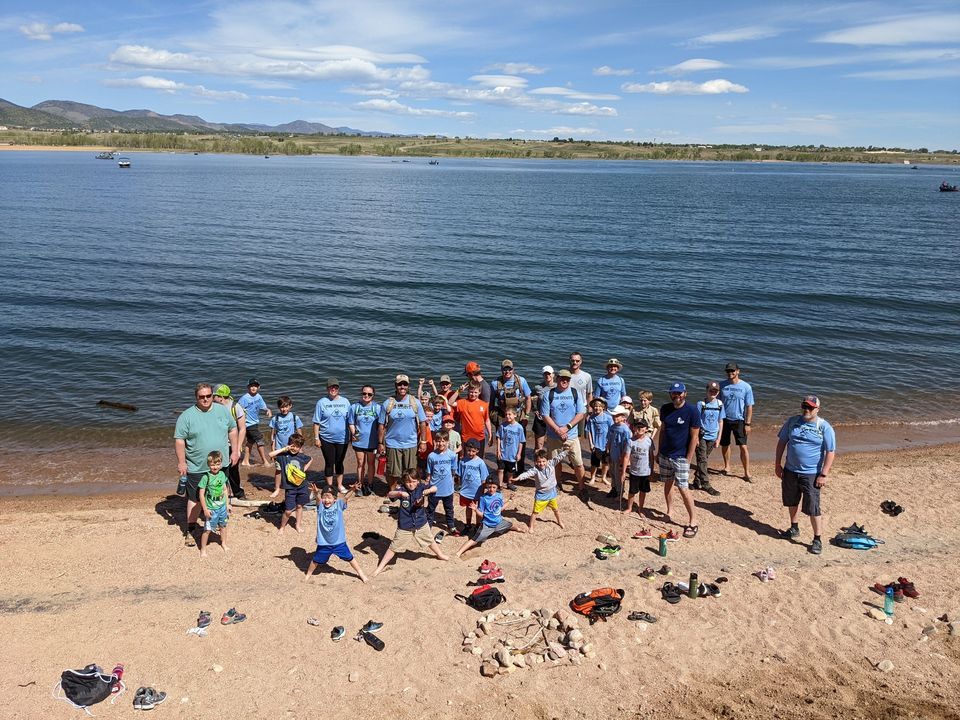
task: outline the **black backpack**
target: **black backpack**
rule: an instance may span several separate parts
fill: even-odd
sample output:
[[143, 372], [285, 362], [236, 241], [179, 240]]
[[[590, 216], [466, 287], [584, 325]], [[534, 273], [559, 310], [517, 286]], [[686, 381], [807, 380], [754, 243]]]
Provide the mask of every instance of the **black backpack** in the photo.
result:
[[121, 682], [116, 675], [105, 673], [98, 665], [91, 664], [79, 670], [69, 669], [62, 672], [59, 686], [65, 699], [77, 707], [86, 708], [102, 701], [111, 695], [113, 686]]
[[506, 597], [496, 588], [490, 585], [483, 585], [472, 592], [469, 596], [457, 595], [455, 597], [477, 611], [483, 612], [494, 608], [501, 603], [506, 601]]

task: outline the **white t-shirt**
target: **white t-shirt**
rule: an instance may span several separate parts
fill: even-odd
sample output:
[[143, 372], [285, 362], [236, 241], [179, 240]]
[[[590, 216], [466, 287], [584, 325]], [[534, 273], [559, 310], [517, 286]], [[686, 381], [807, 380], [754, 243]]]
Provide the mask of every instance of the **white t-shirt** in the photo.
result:
[[592, 376], [586, 371], [581, 370], [576, 373], [571, 373], [571, 387], [577, 390], [585, 406], [586, 405], [587, 395], [593, 393], [593, 385]]
[[641, 438], [635, 439], [631, 439], [629, 445], [629, 474], [640, 477], [651, 475], [650, 456], [650, 452], [652, 441], [648, 433]]

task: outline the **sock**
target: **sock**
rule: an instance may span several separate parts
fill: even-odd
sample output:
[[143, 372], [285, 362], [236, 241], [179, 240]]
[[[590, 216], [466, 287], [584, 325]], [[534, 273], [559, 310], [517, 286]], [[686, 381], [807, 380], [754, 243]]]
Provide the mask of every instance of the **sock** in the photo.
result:
[[814, 536], [814, 540], [819, 540], [821, 539], [819, 535], [815, 535], [817, 536]]
[[187, 528], [188, 532], [192, 533], [196, 531], [197, 527], [197, 523], [190, 523]]
[[792, 523], [791, 525], [791, 529], [799, 529], [799, 527], [798, 523]]

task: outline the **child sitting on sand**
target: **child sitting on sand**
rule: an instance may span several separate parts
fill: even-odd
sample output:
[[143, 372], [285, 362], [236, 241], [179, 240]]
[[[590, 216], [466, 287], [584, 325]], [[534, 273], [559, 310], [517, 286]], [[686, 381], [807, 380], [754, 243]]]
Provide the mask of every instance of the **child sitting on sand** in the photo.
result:
[[[362, 582], [366, 583], [368, 579], [355, 559], [346, 541], [345, 525], [343, 514], [348, 505], [346, 497], [338, 498], [332, 486], [326, 485], [318, 492], [317, 519], [317, 548], [312, 558], [306, 573], [305, 581], [309, 581], [318, 566], [327, 564], [331, 555], [335, 555], [339, 558], [349, 563]], [[349, 488], [355, 490], [360, 482], [356, 482]]]
[[225, 533], [230, 512], [229, 503], [230, 494], [226, 475], [222, 470], [223, 459], [220, 451], [213, 451], [208, 454], [207, 459], [209, 471], [203, 475], [198, 484], [199, 500], [203, 514], [206, 519], [200, 541], [200, 557], [207, 557], [206, 549], [211, 531], [219, 534], [222, 548], [226, 551]]
[[311, 491], [306, 481], [306, 473], [312, 462], [312, 458], [302, 452], [304, 437], [297, 432], [290, 436], [288, 444], [270, 453], [270, 457], [276, 460], [276, 470], [282, 481], [282, 486], [285, 491], [284, 506], [284, 511], [277, 533], [282, 533], [294, 512], [296, 517], [296, 529], [298, 533], [303, 533], [302, 520], [302, 508], [310, 501]]
[[535, 519], [543, 510], [549, 508], [553, 510], [558, 525], [564, 529], [558, 507], [557, 481], [555, 467], [566, 459], [564, 454], [558, 454], [551, 458], [546, 450], [541, 448], [535, 452], [535, 467], [523, 473], [516, 478], [518, 481], [533, 477], [535, 484], [535, 495], [533, 509], [528, 524], [528, 531], [532, 532]]
[[527, 529], [522, 525], [515, 525], [510, 521], [502, 518], [504, 500], [496, 480], [488, 479], [484, 485], [484, 494], [472, 504], [473, 509], [479, 512], [482, 517], [482, 522], [474, 536], [466, 541], [456, 553], [458, 558], [471, 548], [482, 543], [494, 536], [511, 531], [524, 533]]
[[632, 418], [631, 423], [632, 437], [628, 447], [629, 467], [628, 471], [629, 485], [629, 492], [626, 508], [622, 511], [624, 515], [630, 513], [636, 500], [638, 514], [644, 509], [646, 494], [650, 492], [650, 477], [653, 466], [653, 443], [648, 431], [649, 427], [646, 418]]
[[428, 548], [439, 560], [449, 560], [448, 556], [444, 555], [435, 541], [429, 525], [426, 508], [426, 496], [436, 493], [436, 486], [428, 487], [421, 483], [414, 470], [405, 470], [401, 477], [401, 487], [389, 493], [387, 497], [391, 499], [401, 499], [398, 517], [398, 526], [391, 543], [373, 574], [375, 576], [382, 572], [396, 554], [414, 546], [419, 549]]
[[460, 478], [459, 505], [466, 508], [466, 523], [462, 533], [469, 536], [476, 526], [480, 526], [479, 517], [474, 508], [474, 504], [481, 496], [484, 484], [489, 475], [488, 467], [480, 455], [480, 442], [475, 440], [468, 440], [464, 447], [465, 457], [459, 462], [457, 474]]

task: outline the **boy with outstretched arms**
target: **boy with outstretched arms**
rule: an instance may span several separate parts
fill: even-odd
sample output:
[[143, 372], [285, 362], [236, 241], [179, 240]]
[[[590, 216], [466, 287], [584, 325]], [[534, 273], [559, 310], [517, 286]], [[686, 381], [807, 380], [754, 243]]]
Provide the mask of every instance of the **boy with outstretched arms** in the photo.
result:
[[555, 467], [565, 459], [561, 453], [551, 457], [545, 449], [535, 450], [534, 468], [523, 473], [516, 478], [519, 481], [533, 477], [535, 484], [535, 495], [533, 509], [528, 522], [528, 532], [532, 532], [535, 519], [542, 512], [548, 508], [553, 510], [558, 525], [564, 529], [558, 507], [558, 500], [557, 481]]
[[[315, 490], [318, 496], [317, 511], [317, 548], [306, 571], [305, 581], [309, 581], [318, 566], [327, 564], [331, 555], [335, 555], [339, 558], [349, 563], [362, 582], [366, 583], [368, 579], [354, 557], [346, 541], [345, 525], [343, 515], [348, 506], [346, 495], [340, 499], [332, 486], [326, 485], [320, 490]], [[355, 490], [359, 485], [358, 481], [348, 488]]]
[[448, 556], [444, 555], [435, 541], [428, 520], [426, 506], [428, 496], [435, 494], [437, 490], [436, 486], [428, 486], [421, 484], [414, 470], [406, 470], [401, 477], [401, 487], [387, 494], [390, 499], [400, 499], [400, 506], [398, 516], [398, 526], [390, 545], [373, 574], [375, 576], [381, 573], [396, 555], [412, 547], [420, 550], [427, 548], [440, 560], [449, 560]]

